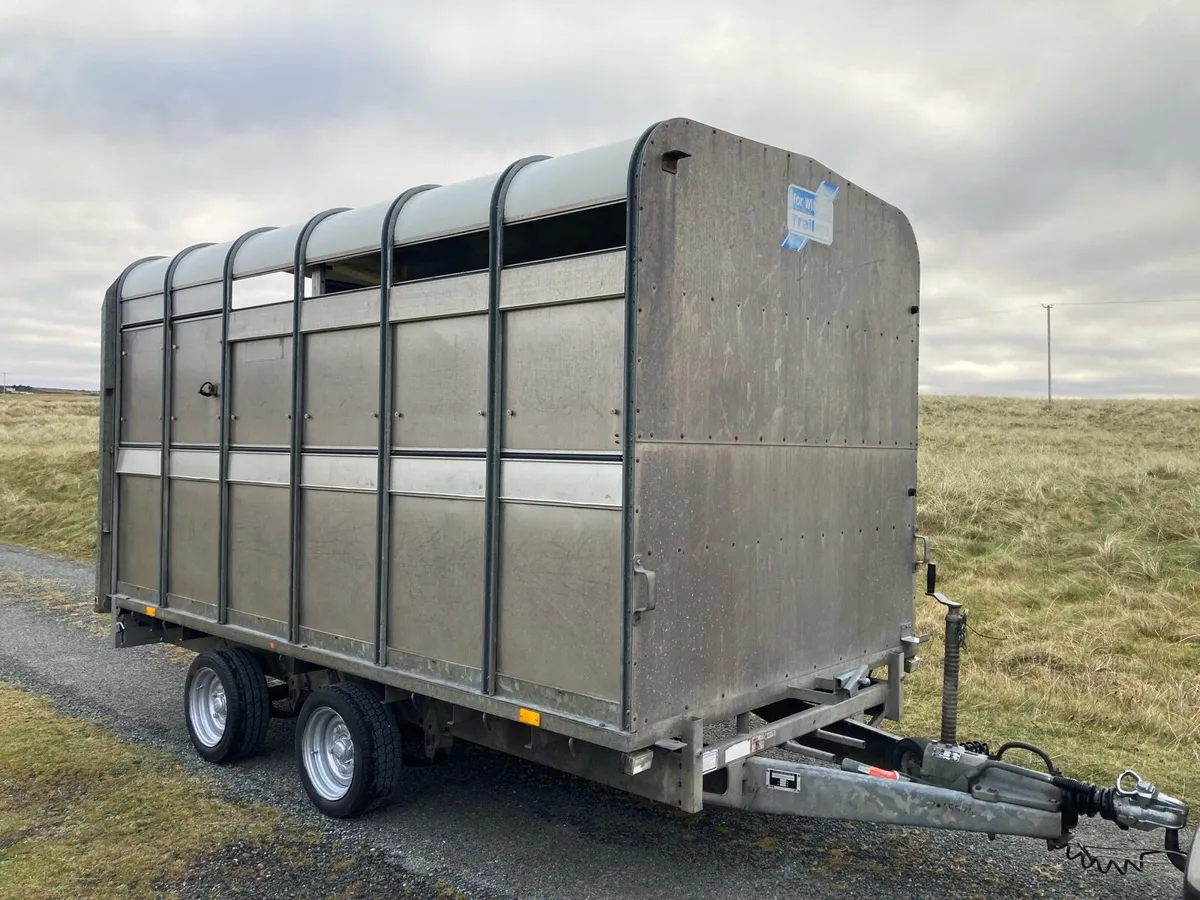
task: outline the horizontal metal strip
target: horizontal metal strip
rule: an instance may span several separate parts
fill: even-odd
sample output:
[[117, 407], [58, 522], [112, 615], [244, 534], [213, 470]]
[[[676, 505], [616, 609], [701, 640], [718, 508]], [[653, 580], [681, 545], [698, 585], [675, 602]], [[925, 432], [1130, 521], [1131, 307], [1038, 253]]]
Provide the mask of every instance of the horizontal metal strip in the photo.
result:
[[120, 475], [135, 475], [158, 476], [161, 470], [160, 450], [156, 449], [140, 448], [119, 448], [117, 455], [116, 471]]
[[215, 448], [211, 450], [181, 450], [171, 449], [169, 456], [169, 470], [171, 477], [192, 480], [216, 481], [218, 477], [219, 463], [219, 453]]
[[[501, 500], [517, 502], [620, 508], [622, 469], [621, 462], [585, 460], [504, 459], [501, 468]], [[397, 494], [483, 499], [486, 473], [485, 457], [392, 456], [390, 492]], [[374, 455], [337, 455], [325, 453], [305, 453], [302, 457], [301, 486], [306, 488], [369, 492], [376, 489], [377, 459]], [[289, 482], [289, 454], [282, 452], [234, 452], [229, 455], [229, 478], [230, 482], [286, 486]], [[215, 482], [218, 477], [219, 453], [214, 450], [172, 450], [170, 454], [170, 477]], [[123, 448], [118, 453], [117, 474], [158, 477], [160, 457], [155, 449]]]
[[500, 308], [519, 307], [595, 299], [607, 299], [623, 296], [625, 288], [625, 271], [626, 251], [620, 250], [521, 266], [504, 270], [501, 280]]
[[500, 495], [502, 500], [601, 507], [620, 509], [622, 496], [622, 463], [586, 461], [503, 460], [501, 467], [501, 480]]
[[483, 457], [455, 458], [418, 456], [414, 457], [393, 457], [391, 463], [390, 491], [396, 494], [483, 499], [486, 474], [486, 462]]

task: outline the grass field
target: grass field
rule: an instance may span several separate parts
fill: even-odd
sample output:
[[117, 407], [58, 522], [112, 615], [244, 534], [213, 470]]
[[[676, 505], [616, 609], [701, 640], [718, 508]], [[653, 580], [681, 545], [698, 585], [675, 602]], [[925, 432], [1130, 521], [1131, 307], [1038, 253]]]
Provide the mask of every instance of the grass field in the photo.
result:
[[[55, 714], [47, 702], [0, 684], [0, 898], [83, 897], [103, 898], [161, 896], [158, 885], [185, 875], [189, 860], [236, 840], [255, 841], [275, 835], [279, 816], [267, 807], [224, 802], [217, 787], [190, 775], [168, 754], [120, 743], [103, 728]], [[169, 841], [147, 837], [169, 835]]]
[[[994, 743], [1017, 738], [1046, 746], [1069, 775], [1107, 782], [1128, 764], [1194, 802], [1200, 797], [1200, 402], [1057, 402], [948, 398], [922, 398], [919, 529], [933, 538], [943, 591], [968, 605], [972, 629], [964, 662], [960, 736]], [[0, 538], [84, 559], [92, 557], [94, 539], [97, 402], [94, 398], [0, 396]], [[941, 613], [932, 600], [918, 599], [921, 627], [935, 636], [922, 654], [927, 661], [908, 686], [909, 706], [904, 731], [936, 734], [939, 702]]]

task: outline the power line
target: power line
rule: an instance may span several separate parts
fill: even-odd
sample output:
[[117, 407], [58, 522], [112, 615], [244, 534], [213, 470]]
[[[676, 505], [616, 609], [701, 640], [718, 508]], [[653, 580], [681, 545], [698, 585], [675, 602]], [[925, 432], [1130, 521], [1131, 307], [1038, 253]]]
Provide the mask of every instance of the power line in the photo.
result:
[[[1161, 299], [1144, 299], [1063, 301], [1053, 305], [1057, 306], [1133, 305], [1161, 303], [1193, 303], [1200, 302], [1200, 298], [1165, 298]], [[923, 324], [933, 324], [959, 321], [1002, 314], [1012, 312], [1035, 308], [1044, 307], [1044, 304], [1026, 304], [1019, 306], [996, 309], [960, 316], [928, 320]]]

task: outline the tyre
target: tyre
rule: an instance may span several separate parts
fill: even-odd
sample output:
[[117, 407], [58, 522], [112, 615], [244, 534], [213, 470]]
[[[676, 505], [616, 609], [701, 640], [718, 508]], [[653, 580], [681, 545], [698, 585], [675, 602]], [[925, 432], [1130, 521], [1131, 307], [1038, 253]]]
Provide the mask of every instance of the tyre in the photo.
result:
[[306, 701], [297, 720], [295, 744], [298, 770], [305, 790], [313, 804], [325, 815], [335, 818], [355, 817], [392, 799], [398, 785], [401, 763], [401, 736], [395, 716], [364, 685], [343, 683], [316, 690]]
[[243, 647], [199, 653], [190, 665], [185, 685], [185, 714], [190, 738], [198, 753], [206, 760], [216, 763], [230, 762], [257, 752], [263, 744], [270, 721], [270, 703], [267, 683], [259, 663], [252, 653]]

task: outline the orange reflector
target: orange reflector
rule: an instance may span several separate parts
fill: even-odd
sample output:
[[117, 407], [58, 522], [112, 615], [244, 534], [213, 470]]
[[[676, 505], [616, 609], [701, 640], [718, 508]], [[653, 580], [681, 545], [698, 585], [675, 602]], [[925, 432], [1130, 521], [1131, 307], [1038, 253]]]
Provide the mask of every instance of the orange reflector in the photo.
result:
[[274, 650], [276, 646], [276, 644], [274, 641], [270, 641], [269, 644], [269, 649]]
[[897, 772], [876, 767], [867, 767], [867, 774], [877, 777], [893, 780], [898, 780], [898, 774]]
[[156, 614], [156, 609], [148, 605], [145, 609], [145, 613], [147, 616], [154, 617]]
[[536, 727], [540, 726], [541, 717], [539, 712], [524, 708], [519, 708], [518, 719], [521, 723]]

